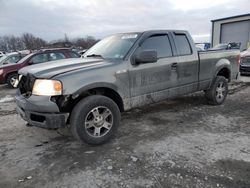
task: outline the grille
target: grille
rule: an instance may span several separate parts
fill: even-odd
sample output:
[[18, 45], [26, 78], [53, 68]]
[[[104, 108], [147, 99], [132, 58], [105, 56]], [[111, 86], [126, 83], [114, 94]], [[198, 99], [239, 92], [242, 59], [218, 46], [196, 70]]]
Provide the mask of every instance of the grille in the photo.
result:
[[31, 96], [32, 92], [32, 89], [35, 81], [35, 77], [29, 74], [26, 76], [19, 76], [19, 82], [18, 87], [20, 91], [20, 92], [23, 96], [27, 97]]
[[245, 56], [244, 58], [243, 56], [241, 60], [243, 65], [246, 64], [250, 64], [250, 56]]

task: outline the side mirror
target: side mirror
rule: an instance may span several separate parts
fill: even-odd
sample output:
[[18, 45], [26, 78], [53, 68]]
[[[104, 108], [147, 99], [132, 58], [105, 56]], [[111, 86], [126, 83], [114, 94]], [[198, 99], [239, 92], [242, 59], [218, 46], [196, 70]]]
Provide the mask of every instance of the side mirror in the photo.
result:
[[145, 50], [143, 51], [142, 51], [137, 54], [136, 53], [135, 59], [135, 63], [138, 64], [152, 63], [157, 62], [158, 58], [157, 60], [157, 51], [153, 50]]
[[3, 62], [3, 66], [4, 65], [8, 64], [8, 62]]
[[30, 61], [29, 60], [28, 65], [32, 65], [33, 63], [34, 62]]

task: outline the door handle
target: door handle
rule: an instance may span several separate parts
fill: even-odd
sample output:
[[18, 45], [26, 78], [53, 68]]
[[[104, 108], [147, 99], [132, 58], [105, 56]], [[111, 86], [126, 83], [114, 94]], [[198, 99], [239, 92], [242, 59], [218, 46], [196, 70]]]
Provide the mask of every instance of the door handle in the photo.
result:
[[173, 68], [177, 68], [178, 63], [177, 65], [177, 63], [172, 63], [171, 67]]

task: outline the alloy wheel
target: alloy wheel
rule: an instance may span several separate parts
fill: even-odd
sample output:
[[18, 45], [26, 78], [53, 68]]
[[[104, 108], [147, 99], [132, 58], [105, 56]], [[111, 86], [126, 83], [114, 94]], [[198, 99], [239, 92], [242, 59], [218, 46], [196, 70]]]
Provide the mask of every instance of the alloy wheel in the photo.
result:
[[87, 115], [85, 119], [85, 128], [88, 134], [93, 137], [101, 137], [105, 135], [109, 132], [112, 127], [113, 123], [113, 115], [111, 111], [106, 107], [102, 106], [98, 106], [91, 110]]

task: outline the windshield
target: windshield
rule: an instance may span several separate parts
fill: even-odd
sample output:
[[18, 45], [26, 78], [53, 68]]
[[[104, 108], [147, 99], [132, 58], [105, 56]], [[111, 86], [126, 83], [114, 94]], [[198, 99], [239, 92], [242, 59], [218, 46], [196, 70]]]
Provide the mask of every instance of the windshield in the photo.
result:
[[119, 34], [108, 37], [102, 40], [95, 45], [86, 52], [83, 57], [97, 57], [115, 59], [123, 59], [135, 42], [139, 36], [139, 33], [129, 33], [127, 34]]
[[27, 55], [17, 62], [18, 64], [22, 63], [32, 56], [34, 54], [32, 53], [28, 55]]

